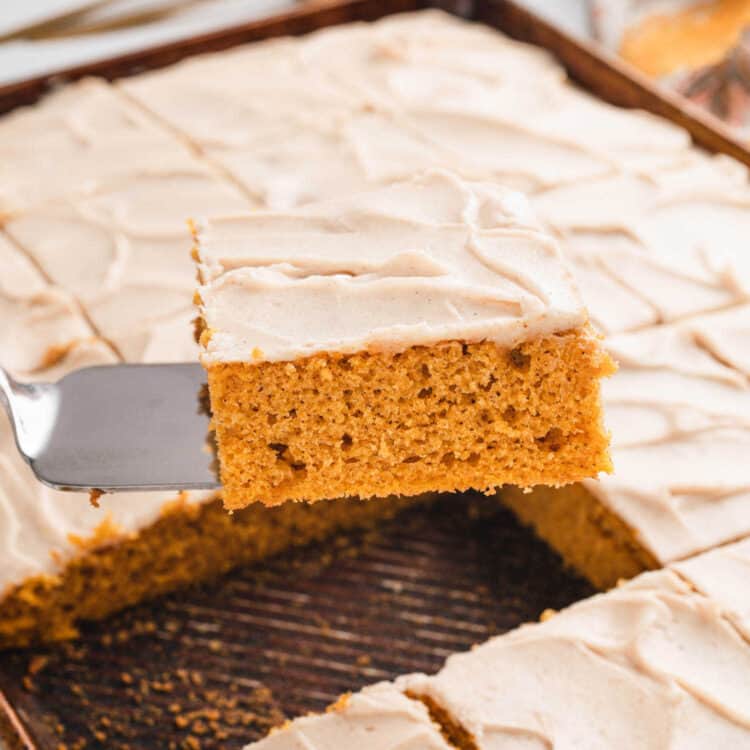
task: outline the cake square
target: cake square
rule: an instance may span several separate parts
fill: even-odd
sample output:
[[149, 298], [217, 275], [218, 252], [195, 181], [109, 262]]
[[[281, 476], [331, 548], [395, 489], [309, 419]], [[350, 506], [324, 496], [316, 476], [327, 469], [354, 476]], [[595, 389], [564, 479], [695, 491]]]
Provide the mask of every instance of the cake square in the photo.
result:
[[[512, 747], [601, 749], [646, 747], [705, 748], [715, 742], [722, 747], [746, 747], [750, 741], [750, 702], [743, 687], [750, 671], [750, 649], [732, 621], [738, 619], [707, 591], [691, 585], [690, 577], [668, 569], [645, 573], [613, 591], [586, 599], [560, 612], [487, 641], [469, 652], [451, 655], [436, 676], [407, 675], [394, 683], [412, 697], [422, 699], [460, 750], [494, 750]], [[741, 592], [743, 579], [735, 575], [728, 584]]]
[[0, 276], [0, 340], [0, 363], [19, 378], [27, 379], [31, 373], [54, 364], [74, 342], [90, 338], [94, 334], [81, 315], [75, 299], [66, 289], [47, 283], [28, 259], [0, 230], [0, 266], [3, 270]]
[[63, 196], [84, 195], [134, 173], [147, 174], [157, 169], [178, 171], [190, 149], [142, 109], [101, 79], [85, 79], [62, 87], [34, 106], [18, 108], [0, 119], [0, 221], [42, 202]]
[[239, 508], [257, 500], [273, 506], [287, 500], [313, 501], [332, 496], [366, 497], [470, 489], [488, 490], [504, 483], [562, 485], [610, 469], [607, 434], [602, 425], [598, 380], [614, 370], [591, 327], [556, 242], [537, 227], [522, 196], [489, 183], [470, 182], [444, 171], [432, 171], [386, 188], [284, 212], [265, 212], [200, 222], [195, 228], [201, 358], [207, 373], [226, 507]]
[[198, 159], [185, 152], [180, 160], [165, 168], [155, 163], [148, 172], [135, 168], [132, 174], [92, 189], [88, 194], [59, 198], [36, 205], [7, 221], [3, 230], [34, 261], [47, 278], [76, 297], [98, 335], [110, 342], [126, 361], [195, 361], [198, 352], [192, 334], [194, 274], [188, 255], [190, 236], [186, 218], [198, 209], [208, 216], [249, 210], [253, 205], [235, 187]]
[[607, 588], [646, 569], [661, 567], [750, 534], [750, 484], [745, 457], [750, 454], [750, 305], [741, 305], [674, 323], [609, 337], [604, 343], [619, 365], [618, 373], [602, 387], [607, 423], [613, 433], [612, 450], [615, 474], [557, 490], [539, 488], [527, 495], [513, 488], [505, 488], [500, 497], [566, 560], [599, 588]]

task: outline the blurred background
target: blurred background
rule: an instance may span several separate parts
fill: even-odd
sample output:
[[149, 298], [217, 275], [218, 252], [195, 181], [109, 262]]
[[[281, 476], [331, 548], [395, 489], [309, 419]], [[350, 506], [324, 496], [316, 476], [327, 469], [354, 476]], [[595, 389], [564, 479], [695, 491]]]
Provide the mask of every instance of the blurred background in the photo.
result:
[[3, 2], [0, 12], [0, 85], [6, 84], [85, 63], [118, 55], [213, 31], [278, 13], [300, 5], [324, 4], [325, 0], [35, 0], [25, 2]]

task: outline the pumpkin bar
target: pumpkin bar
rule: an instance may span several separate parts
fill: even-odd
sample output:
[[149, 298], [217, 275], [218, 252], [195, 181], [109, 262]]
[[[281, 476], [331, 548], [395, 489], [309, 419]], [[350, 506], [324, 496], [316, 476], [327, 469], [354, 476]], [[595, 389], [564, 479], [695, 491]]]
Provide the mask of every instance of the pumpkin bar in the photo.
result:
[[2, 366], [24, 378], [28, 378], [30, 373], [53, 365], [67, 350], [73, 342], [92, 337], [92, 332], [80, 314], [75, 299], [67, 290], [49, 283], [41, 276], [28, 259], [0, 230], [0, 266], [4, 270], [0, 276], [0, 349]]
[[603, 385], [604, 407], [613, 436], [612, 451], [615, 474], [557, 490], [538, 488], [528, 495], [507, 487], [500, 495], [518, 516], [561, 553], [564, 559], [600, 588], [607, 588], [646, 569], [660, 567], [750, 534], [750, 476], [745, 459], [750, 453], [750, 310], [749, 304], [675, 323], [611, 337], [604, 343], [619, 365], [618, 373]]
[[[746, 747], [750, 742], [750, 701], [745, 690], [737, 689], [750, 678], [750, 646], [741, 633], [742, 616], [713, 596], [716, 585], [705, 581], [712, 573], [705, 566], [735, 573], [722, 584], [741, 595], [746, 583], [740, 568], [696, 558], [692, 568], [645, 573], [611, 592], [582, 601], [557, 614], [550, 613], [542, 623], [525, 626], [489, 641], [470, 652], [451, 656], [436, 676], [408, 676], [396, 682], [409, 695], [421, 698], [451, 734], [459, 750], [494, 750], [498, 748], [644, 748], [648, 747], [703, 748], [714, 742], [723, 747]], [[743, 550], [732, 550], [747, 559], [747, 544]]]
[[58, 197], [84, 196], [135, 173], [144, 175], [155, 171], [179, 173], [190, 150], [137, 105], [121, 96], [103, 79], [85, 79], [57, 89], [34, 106], [20, 107], [0, 118], [0, 222], [40, 203]]
[[313, 501], [332, 496], [370, 496], [491, 488], [505, 483], [561, 485], [609, 470], [608, 436], [602, 425], [599, 380], [614, 368], [593, 331], [556, 243], [536, 225], [522, 196], [489, 183], [466, 181], [446, 171], [432, 171], [387, 188], [292, 210], [205, 221], [196, 226], [195, 254], [201, 283], [197, 293], [202, 361], [207, 373], [226, 506], [237, 509], [257, 500], [272, 506], [288, 500]]

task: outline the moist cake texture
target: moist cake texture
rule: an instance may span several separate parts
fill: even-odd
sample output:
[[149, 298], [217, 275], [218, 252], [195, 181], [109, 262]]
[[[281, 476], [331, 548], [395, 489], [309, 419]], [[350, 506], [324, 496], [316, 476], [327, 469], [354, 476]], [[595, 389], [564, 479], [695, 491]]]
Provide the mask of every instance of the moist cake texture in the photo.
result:
[[273, 505], [289, 500], [315, 501], [330, 496], [415, 495], [426, 491], [485, 490], [503, 483], [560, 485], [609, 470], [606, 434], [602, 426], [598, 381], [614, 369], [591, 328], [556, 243], [535, 225], [521, 196], [487, 183], [472, 183], [440, 170], [373, 192], [284, 212], [260, 212], [246, 218], [205, 221], [197, 229], [195, 253], [202, 285], [198, 288], [203, 363], [207, 373], [225, 502], [230, 509], [258, 501]]
[[[343, 701], [344, 710], [356, 700], [366, 700], [370, 690], [402, 691], [410, 700], [422, 702], [452, 748], [460, 750], [524, 750], [549, 747], [584, 750], [611, 748], [698, 749], [716, 743], [724, 748], [750, 746], [750, 701], [744, 687], [750, 677], [750, 642], [746, 639], [748, 618], [747, 596], [726, 594], [745, 591], [750, 545], [745, 542], [692, 558], [691, 562], [641, 575], [614, 590], [582, 601], [558, 613], [548, 613], [541, 623], [529, 624], [490, 640], [466, 653], [451, 655], [436, 676], [406, 675], [388, 686], [375, 686]], [[276, 749], [346, 747], [347, 727], [330, 720], [327, 715], [295, 720], [268, 738], [247, 747]], [[372, 737], [386, 736], [392, 726], [390, 713], [375, 706], [369, 720]], [[316, 722], [328, 729], [324, 743], [298, 741]], [[395, 731], [390, 742], [375, 747], [402, 747]]]

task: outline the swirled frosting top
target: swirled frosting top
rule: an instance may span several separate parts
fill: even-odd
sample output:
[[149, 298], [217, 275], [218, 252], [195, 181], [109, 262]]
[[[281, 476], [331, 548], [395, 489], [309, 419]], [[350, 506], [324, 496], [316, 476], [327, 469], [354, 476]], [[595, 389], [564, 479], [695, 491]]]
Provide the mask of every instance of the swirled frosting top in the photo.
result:
[[99, 334], [111, 341], [123, 357], [131, 361], [195, 360], [198, 353], [190, 320], [196, 315], [192, 303], [196, 274], [189, 257], [190, 237], [187, 218], [196, 211], [206, 216], [248, 211], [252, 204], [231, 184], [221, 180], [206, 164], [186, 154], [179, 163], [162, 168], [154, 164], [150, 173], [135, 170], [131, 175], [98, 187], [92, 194], [62, 197], [33, 206], [6, 222], [4, 231], [38, 264], [53, 283], [76, 296]]
[[203, 285], [197, 291], [206, 328], [204, 362], [291, 360], [320, 352], [348, 353], [370, 349], [398, 351], [409, 347], [449, 340], [478, 341], [487, 339], [510, 347], [524, 340], [580, 327], [588, 320], [556, 242], [537, 227], [522, 196], [489, 183], [469, 182], [445, 171], [432, 171], [414, 179], [372, 192], [286, 211], [258, 212], [250, 216], [204, 222], [197, 231], [196, 253]]
[[48, 284], [19, 249], [13, 245], [9, 239], [0, 233], [0, 320], [0, 363], [7, 369], [20, 375], [25, 375], [46, 366], [74, 340], [90, 337], [93, 333], [79, 313], [74, 298], [66, 291]]
[[750, 588], [745, 584], [750, 578], [750, 538], [728, 545], [674, 564], [672, 568], [689, 581], [696, 588], [719, 604], [736, 628], [750, 643]]
[[391, 16], [373, 24], [356, 24], [326, 29], [299, 39], [277, 40], [192, 59], [169, 68], [122, 81], [119, 87], [192, 140], [207, 158], [222, 166], [255, 201], [269, 208], [286, 210], [306, 203], [366, 190], [436, 166], [450, 169], [470, 179], [489, 180], [527, 192], [539, 217], [557, 234], [575, 270], [592, 320], [607, 333], [636, 329], [744, 301], [750, 293], [750, 257], [742, 243], [749, 230], [750, 200], [746, 169], [729, 159], [709, 156], [694, 147], [684, 130], [646, 113], [612, 107], [571, 86], [558, 63], [541, 50], [514, 42], [492, 30], [435, 12]]
[[[528, 625], [491, 640], [467, 653], [451, 656], [436, 677], [410, 676], [396, 681], [397, 686], [430, 699], [469, 732], [478, 750], [547, 750], [551, 748], [590, 750], [602, 748], [696, 749], [713, 746], [744, 747], [750, 743], [750, 696], [745, 688], [750, 670], [750, 649], [719, 602], [699, 592], [672, 570], [644, 574], [616, 590], [578, 603], [539, 624]], [[734, 576], [732, 586], [743, 587], [745, 579]]]
[[452, 746], [442, 736], [439, 728], [432, 722], [424, 705], [418, 701], [410, 699], [390, 683], [378, 683], [350, 696], [345, 697], [323, 714], [306, 716], [286, 724], [261, 741], [248, 746], [246, 750], [340, 750], [347, 748], [362, 750], [451, 750]]
[[596, 481], [584, 480], [589, 491], [630, 525], [640, 541], [661, 564], [682, 558], [750, 533], [750, 472], [747, 467], [750, 445], [750, 306], [746, 305], [664, 326], [608, 338], [606, 345], [620, 369], [602, 388], [606, 419], [613, 436], [612, 453], [615, 472]]
[[190, 152], [188, 147], [156, 122], [153, 117], [118, 93], [103, 80], [87, 79], [76, 84], [63, 87], [34, 106], [19, 108], [0, 119], [0, 220], [42, 202], [59, 197], [92, 194], [102, 187], [137, 173], [145, 175], [180, 169]]

